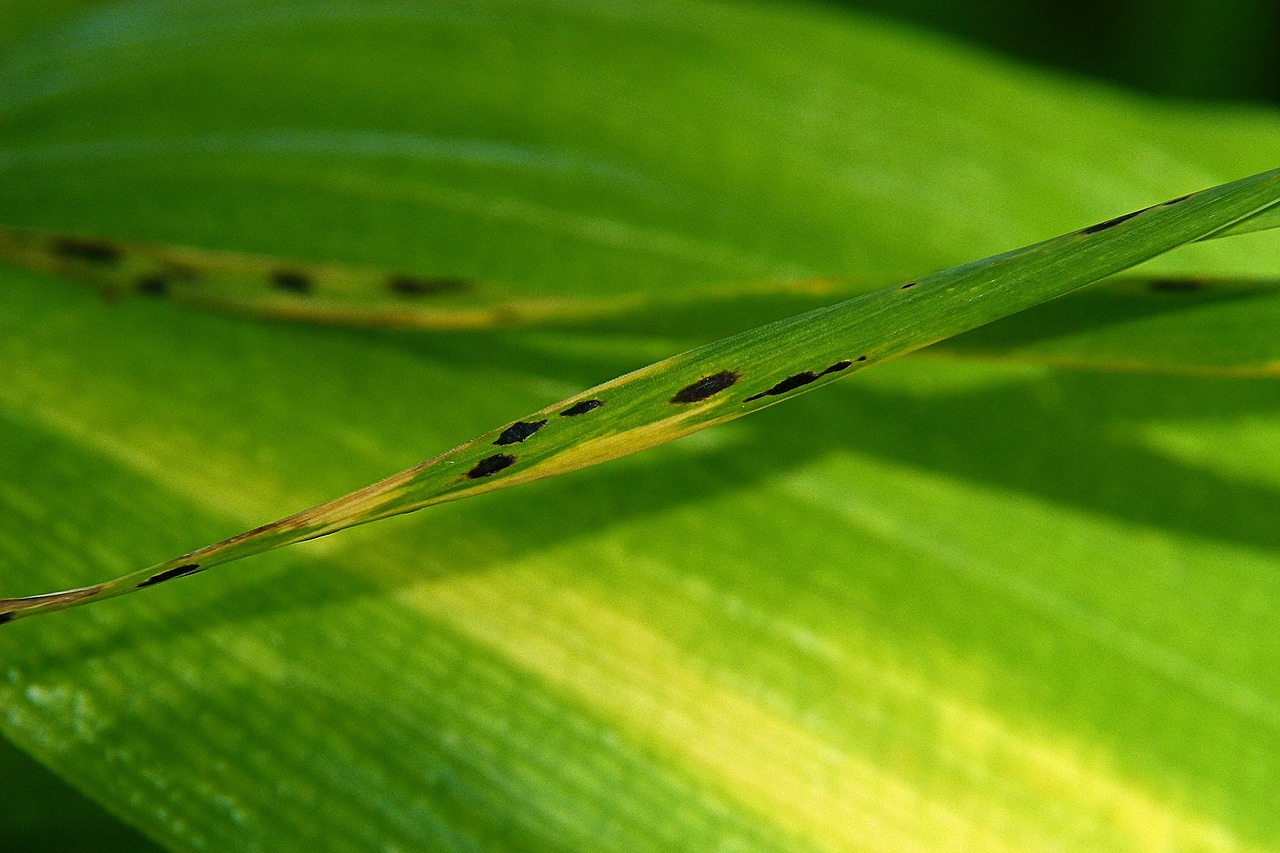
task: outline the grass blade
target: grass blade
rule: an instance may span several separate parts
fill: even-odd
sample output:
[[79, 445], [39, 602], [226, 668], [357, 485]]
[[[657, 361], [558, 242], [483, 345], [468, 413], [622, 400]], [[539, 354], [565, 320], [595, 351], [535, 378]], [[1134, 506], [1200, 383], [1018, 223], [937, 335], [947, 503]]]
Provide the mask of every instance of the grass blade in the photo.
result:
[[437, 457], [349, 495], [147, 569], [87, 588], [0, 601], [0, 621], [111, 597], [202, 571], [217, 565], [382, 518], [592, 465], [657, 445], [758, 410], [787, 397], [1064, 294], [1184, 244], [1228, 228], [1280, 201], [1280, 170], [1274, 170], [1121, 216], [1047, 241], [934, 274], [739, 334], [635, 371], [490, 432]]
[[1259, 211], [1252, 215], [1208, 236], [1203, 239], [1212, 239], [1262, 231], [1280, 227], [1280, 204], [1274, 204]]
[[[0, 259], [21, 267], [81, 281], [99, 288], [106, 299], [131, 295], [165, 299], [203, 309], [281, 320], [340, 325], [431, 330], [474, 329], [572, 323], [633, 315], [636, 311], [667, 312], [701, 303], [717, 304], [759, 296], [827, 298], [850, 297], [889, 282], [881, 278], [778, 279], [638, 293], [528, 297], [501, 285], [458, 276], [413, 273], [399, 270], [115, 239], [93, 235], [49, 232], [0, 226]], [[1280, 226], [1280, 206], [1272, 206], [1203, 239], [1265, 230]]]

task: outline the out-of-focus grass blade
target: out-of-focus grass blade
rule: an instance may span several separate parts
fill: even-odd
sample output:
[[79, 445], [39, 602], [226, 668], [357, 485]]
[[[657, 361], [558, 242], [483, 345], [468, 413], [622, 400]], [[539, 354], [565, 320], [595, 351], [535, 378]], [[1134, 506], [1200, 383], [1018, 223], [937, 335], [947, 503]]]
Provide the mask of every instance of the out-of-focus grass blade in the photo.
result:
[[700, 300], [719, 300], [753, 295], [839, 295], [870, 289], [850, 280], [778, 280], [687, 288], [658, 294], [639, 292], [611, 296], [555, 295], [528, 297], [503, 286], [452, 275], [428, 275], [356, 265], [321, 262], [150, 243], [79, 234], [44, 232], [0, 226], [0, 260], [30, 269], [80, 280], [98, 287], [108, 299], [131, 295], [167, 299], [196, 307], [269, 318], [341, 325], [427, 329], [474, 329], [584, 320], [604, 316], [618, 316], [649, 305], [673, 306]]
[[96, 284], [109, 298], [132, 294], [169, 299], [191, 305], [276, 318], [367, 325], [413, 326], [425, 328], [482, 327], [540, 319], [548, 308], [564, 311], [556, 299], [516, 301], [496, 288], [453, 276], [426, 276], [349, 265], [314, 263], [248, 254], [142, 243], [82, 235], [49, 233], [0, 227], [0, 256], [11, 263]]
[[1056, 297], [1241, 221], [1280, 200], [1280, 170], [1274, 170], [1111, 219], [1054, 239], [961, 266], [751, 330], [648, 366], [503, 426], [424, 463], [347, 496], [152, 567], [83, 589], [0, 601], [0, 621], [116, 596], [261, 552], [427, 506], [585, 467], [670, 441], [757, 410], [792, 395]]
[[[77, 234], [40, 232], [0, 226], [0, 258], [24, 267], [88, 282], [112, 299], [129, 295], [168, 299], [194, 307], [299, 322], [428, 330], [553, 326], [613, 330], [699, 340], [728, 335], [782, 314], [798, 313], [842, 297], [860, 295], [890, 283], [884, 276], [773, 280], [607, 295], [522, 296], [500, 285], [452, 276], [412, 274], [387, 269], [146, 243]], [[954, 357], [976, 357], [1095, 369], [1269, 377], [1280, 371], [1280, 341], [1270, 331], [1280, 319], [1280, 286], [1274, 281], [1225, 280], [1193, 276], [1129, 276], [943, 342], [935, 351]], [[1259, 230], [1280, 225], [1256, 214], [1242, 221]], [[1236, 224], [1210, 237], [1246, 232]]]

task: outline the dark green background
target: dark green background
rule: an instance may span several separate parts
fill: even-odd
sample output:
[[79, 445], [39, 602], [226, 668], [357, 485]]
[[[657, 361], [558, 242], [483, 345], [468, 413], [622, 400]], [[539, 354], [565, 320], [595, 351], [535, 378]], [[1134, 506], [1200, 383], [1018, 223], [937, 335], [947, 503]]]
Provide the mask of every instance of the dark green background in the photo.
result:
[[962, 3], [951, 0], [825, 0], [830, 5], [859, 10], [945, 32], [1013, 58], [1111, 81], [1136, 90], [1167, 97], [1280, 103], [1280, 4], [1272, 0], [977, 0]]
[[[1161, 97], [1280, 103], [1280, 4], [1272, 0], [1068, 0], [1064, 2], [1027, 2], [1023, 0], [976, 0], [964, 4], [948, 0], [824, 0], [827, 5], [869, 12], [887, 19], [922, 26], [995, 51], [1007, 57], [1106, 81]], [[5, 742], [0, 740], [0, 827], [7, 849], [150, 850], [149, 844]]]

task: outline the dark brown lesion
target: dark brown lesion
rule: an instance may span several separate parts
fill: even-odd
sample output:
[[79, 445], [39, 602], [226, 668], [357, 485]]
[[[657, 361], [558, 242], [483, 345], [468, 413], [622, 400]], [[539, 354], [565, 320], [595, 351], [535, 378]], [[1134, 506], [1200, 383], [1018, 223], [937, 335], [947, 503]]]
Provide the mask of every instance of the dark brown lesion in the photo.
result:
[[161, 297], [169, 294], [170, 280], [168, 276], [161, 274], [144, 274], [136, 280], [137, 291], [147, 296]]
[[470, 479], [477, 479], [490, 476], [510, 466], [516, 462], [516, 457], [512, 455], [499, 453], [482, 459], [471, 469], [467, 472], [466, 477]]
[[835, 363], [820, 372], [806, 371], [787, 377], [770, 388], [746, 398], [743, 402], [751, 402], [767, 396], [778, 396], [814, 382], [822, 376], [842, 371], [851, 366], [853, 362], [849, 360], [843, 360]]
[[279, 290], [300, 295], [309, 295], [313, 289], [313, 280], [308, 274], [297, 270], [281, 269], [271, 273], [271, 283]]
[[50, 247], [53, 254], [61, 258], [101, 265], [113, 265], [118, 263], [123, 254], [120, 248], [106, 241], [67, 236], [54, 239]]
[[422, 277], [397, 274], [388, 278], [386, 285], [390, 292], [401, 297], [412, 298], [464, 292], [473, 288], [475, 283], [464, 279], [452, 277]]
[[3, 624], [7, 622], [12, 621], [15, 617], [14, 612], [10, 611], [6, 612], [0, 612], [0, 624]]
[[777, 396], [816, 381], [819, 375], [812, 371], [806, 371], [786, 378], [770, 388], [766, 390], [745, 398], [744, 402], [751, 402], [767, 396]]
[[571, 417], [581, 415], [591, 411], [604, 405], [603, 401], [595, 399], [591, 399], [578, 402], [567, 408], [558, 414], [562, 417]]
[[195, 573], [201, 570], [201, 565], [194, 563], [190, 564], [186, 564], [161, 571], [139, 583], [136, 588], [140, 589], [146, 587], [166, 581]]
[[910, 289], [918, 285], [918, 281], [913, 281], [903, 284], [899, 289], [904, 290]]
[[500, 446], [523, 442], [544, 427], [548, 421], [544, 419], [536, 422], [517, 421], [503, 431], [493, 444]]
[[668, 402], [672, 404], [685, 404], [699, 402], [721, 392], [734, 385], [740, 379], [740, 374], [733, 371], [724, 370], [717, 373], [702, 377], [679, 391]]

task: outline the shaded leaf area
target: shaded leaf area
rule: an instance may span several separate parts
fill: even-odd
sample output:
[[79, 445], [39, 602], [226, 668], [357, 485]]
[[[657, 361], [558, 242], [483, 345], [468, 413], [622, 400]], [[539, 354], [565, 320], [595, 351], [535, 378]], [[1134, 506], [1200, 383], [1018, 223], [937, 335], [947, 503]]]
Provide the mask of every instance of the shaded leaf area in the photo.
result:
[[89, 849], [103, 853], [110, 851], [149, 852], [160, 849], [151, 844], [135, 830], [121, 823], [6, 740], [0, 739], [0, 820], [6, 843], [14, 849], [27, 849], [84, 851], [89, 838]]
[[1124, 281], [1079, 293], [949, 340], [935, 349], [941, 354], [1000, 358], [1021, 362], [1098, 370], [1145, 371], [1229, 376], [1279, 376], [1280, 365], [1280, 285], [1274, 282], [1209, 281], [1193, 278], [1158, 278], [1144, 281]]
[[[1253, 379], [1096, 375], [1026, 366], [913, 361], [629, 459], [258, 558], [250, 565], [0, 631], [0, 725], [15, 742], [174, 849], [584, 849], [940, 849], [1223, 850], [1280, 847], [1272, 774], [1279, 760], [1274, 514], [1280, 439], [1273, 384]], [[539, 293], [599, 295], [768, 279], [938, 269], [1274, 165], [1280, 151], [1274, 113], [1173, 109], [1011, 68], [930, 39], [832, 14], [729, 7], [335, 4], [131, 3], [24, 23], [2, 56], [0, 221], [18, 226], [463, 276]], [[35, 590], [84, 583], [137, 567], [351, 489], [523, 412], [678, 351], [682, 342], [645, 335], [539, 332], [430, 335], [256, 324], [134, 299], [111, 306], [67, 283], [0, 271], [0, 574]], [[1274, 277], [1276, 245], [1265, 233], [1196, 246], [1157, 267], [1159, 274]]]

